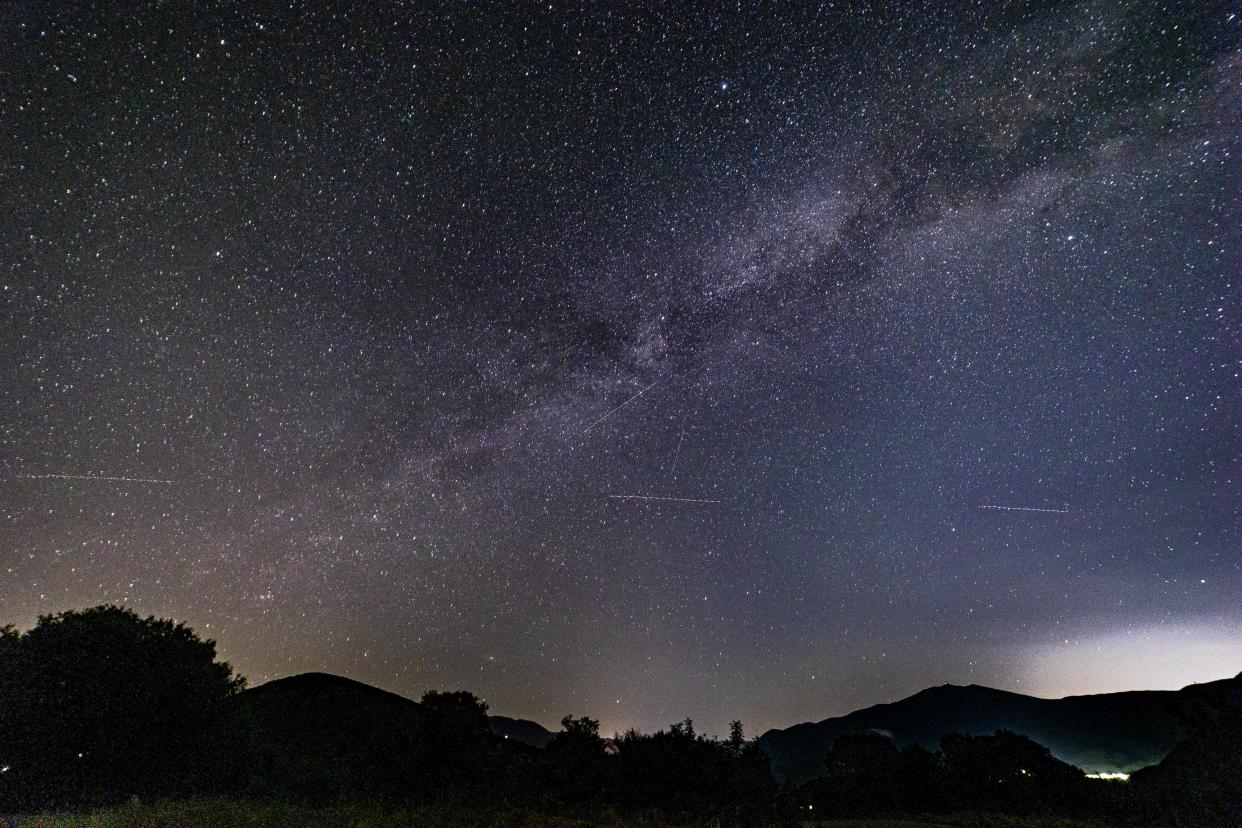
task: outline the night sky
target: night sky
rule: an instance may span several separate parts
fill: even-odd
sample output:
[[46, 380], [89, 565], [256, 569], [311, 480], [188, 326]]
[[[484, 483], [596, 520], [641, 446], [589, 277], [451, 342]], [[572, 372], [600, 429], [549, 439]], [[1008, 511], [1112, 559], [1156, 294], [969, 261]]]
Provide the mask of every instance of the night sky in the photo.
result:
[[415, 697], [430, 688], [470, 688], [499, 712], [553, 724], [567, 713], [600, 717], [604, 730], [658, 727], [691, 715], [711, 734], [739, 716], [751, 731], [836, 714], [942, 683], [978, 683], [1041, 695], [1171, 687], [1242, 670], [1242, 14], [1236, 2], [795, 3], [784, 6], [621, 4], [34, 3], [6, 0], [0, 15], [0, 621], [27, 627], [38, 614], [112, 601], [189, 622], [254, 683], [309, 669], [340, 673]]

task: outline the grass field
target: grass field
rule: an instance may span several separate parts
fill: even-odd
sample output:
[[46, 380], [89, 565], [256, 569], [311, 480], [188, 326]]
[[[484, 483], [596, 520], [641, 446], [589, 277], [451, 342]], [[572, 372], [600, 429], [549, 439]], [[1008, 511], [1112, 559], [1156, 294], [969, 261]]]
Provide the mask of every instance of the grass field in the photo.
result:
[[672, 821], [658, 816], [620, 816], [608, 811], [595, 811], [583, 816], [544, 813], [530, 810], [472, 808], [455, 805], [432, 806], [387, 810], [371, 807], [339, 807], [313, 808], [232, 800], [187, 800], [128, 805], [81, 814], [43, 814], [10, 818], [8, 824], [0, 817], [0, 828], [257, 828], [397, 828], [589, 828], [691, 828], [705, 823]]
[[[609, 811], [595, 811], [582, 815], [553, 814], [527, 810], [496, 810], [448, 805], [389, 810], [367, 807], [312, 808], [221, 799], [205, 799], [133, 804], [81, 814], [43, 814], [0, 819], [0, 828], [257, 828], [461, 828], [686, 828], [715, 825], [711, 822], [679, 821], [656, 815], [619, 815]], [[796, 821], [783, 824], [827, 828], [1028, 828], [1105, 828], [1102, 823], [1072, 821], [1061, 818], [1020, 818], [989, 814], [955, 814], [925, 819]]]

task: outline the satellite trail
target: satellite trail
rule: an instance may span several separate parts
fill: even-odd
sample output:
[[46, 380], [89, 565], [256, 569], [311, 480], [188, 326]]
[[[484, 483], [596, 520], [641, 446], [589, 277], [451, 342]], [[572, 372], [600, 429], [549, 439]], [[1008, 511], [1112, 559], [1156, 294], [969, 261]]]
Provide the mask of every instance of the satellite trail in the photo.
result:
[[645, 387], [635, 394], [588, 425], [581, 433], [585, 434], [595, 427], [632, 402], [640, 397], [661, 381], [658, 380]]
[[688, 412], [683, 418], [680, 427], [680, 432], [672, 464], [671, 473], [675, 480], [677, 465], [685, 435], [685, 422], [689, 415]]
[[978, 508], [984, 509], [1008, 511], [1019, 511], [1064, 514], [1069, 513], [1070, 509], [1055, 509], [1031, 507], [1007, 506], [987, 505], [983, 505]]
[[116, 482], [150, 483], [168, 485], [174, 485], [177, 481], [165, 479], [144, 478], [117, 476], [60, 474], [45, 474], [41, 475], [14, 475], [13, 478], [31, 480], [71, 480]]
[[681, 502], [690, 503], [723, 503], [724, 500], [663, 496], [628, 495], [610, 494], [606, 496], [611, 499], [655, 501]]

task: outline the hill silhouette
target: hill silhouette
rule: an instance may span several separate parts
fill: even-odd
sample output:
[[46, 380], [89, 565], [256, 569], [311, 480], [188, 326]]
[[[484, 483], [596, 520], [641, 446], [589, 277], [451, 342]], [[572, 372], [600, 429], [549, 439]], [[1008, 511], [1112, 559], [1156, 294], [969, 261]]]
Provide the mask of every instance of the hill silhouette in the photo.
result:
[[492, 715], [488, 717], [491, 731], [498, 736], [534, 747], [542, 748], [547, 746], [553, 739], [555, 734], [536, 722], [524, 719], [517, 719], [501, 715]]
[[[273, 796], [309, 800], [382, 799], [421, 790], [431, 792], [439, 784], [436, 777], [457, 764], [467, 775], [484, 772], [504, 755], [547, 745], [554, 735], [536, 722], [502, 716], [485, 717], [486, 706], [468, 694], [429, 694], [420, 702], [342, 676], [313, 672], [275, 680], [234, 695], [209, 737], [211, 758], [203, 773], [228, 789], [247, 796]], [[440, 696], [429, 704], [428, 696]]]
[[420, 703], [344, 677], [320, 673], [309, 673], [276, 680], [239, 693], [232, 700], [212, 736], [214, 765], [208, 774], [243, 794], [261, 796], [280, 794], [312, 799], [341, 797], [347, 794], [379, 795], [391, 788], [398, 788], [403, 780], [389, 778], [397, 767], [418, 759], [429, 729], [429, 716]]
[[850, 733], [876, 732], [891, 737], [899, 746], [912, 744], [934, 750], [943, 735], [953, 732], [980, 736], [1004, 729], [1030, 738], [1050, 748], [1054, 757], [1090, 772], [1128, 772], [1160, 762], [1188, 732], [1204, 705], [1242, 706], [1242, 674], [1234, 678], [1193, 685], [1174, 691], [1136, 691], [1044, 699], [977, 685], [959, 686], [949, 684], [926, 689], [899, 701], [872, 706], [838, 717], [766, 731], [757, 742], [772, 758], [773, 772], [778, 778], [793, 781], [811, 779], [824, 773], [823, 760], [837, 736]]

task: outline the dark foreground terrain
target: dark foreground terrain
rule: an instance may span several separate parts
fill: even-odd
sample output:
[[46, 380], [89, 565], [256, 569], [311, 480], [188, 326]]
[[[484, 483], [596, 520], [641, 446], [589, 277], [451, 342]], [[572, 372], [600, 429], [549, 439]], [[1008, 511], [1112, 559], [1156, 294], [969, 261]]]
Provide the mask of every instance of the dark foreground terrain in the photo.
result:
[[[256, 825], [277, 828], [430, 828], [689, 828], [719, 824], [711, 819], [678, 818], [659, 814], [623, 814], [607, 811], [574, 814], [512, 809], [490, 810], [457, 806], [432, 806], [397, 809], [366, 807], [306, 807], [221, 800], [189, 800], [142, 805], [128, 805], [77, 815], [37, 815], [15, 819], [14, 828], [160, 828], [167, 825], [182, 828], [249, 828]], [[1103, 828], [1107, 823], [1052, 817], [1015, 817], [998, 814], [951, 814], [925, 818], [826, 820], [797, 819], [775, 824], [813, 825], [825, 828], [915, 828], [919, 826], [940, 826], [944, 828]]]
[[[779, 731], [748, 740], [741, 722], [734, 722], [726, 739], [704, 735], [689, 719], [653, 733], [628, 732], [605, 738], [591, 717], [566, 715], [555, 734], [532, 722], [488, 715], [487, 704], [467, 691], [429, 691], [416, 701], [342, 677], [312, 672], [248, 688], [189, 627], [106, 606], [43, 617], [31, 631], [0, 630], [0, 811], [21, 826], [337, 826], [774, 826], [836, 824], [986, 826], [1176, 826], [1211, 828], [1242, 825], [1242, 712], [1238, 677], [1167, 694], [1124, 694], [1035, 707], [1057, 715], [1030, 718], [1031, 699], [982, 688], [941, 688], [805, 730], [794, 754], [783, 753]], [[1167, 753], [1123, 782], [1093, 779], [1028, 733], [1054, 720], [1056, 738], [1072, 744], [1168, 745]], [[781, 761], [795, 754], [800, 772], [781, 772]], [[1144, 737], [1143, 721], [1159, 731]]]

